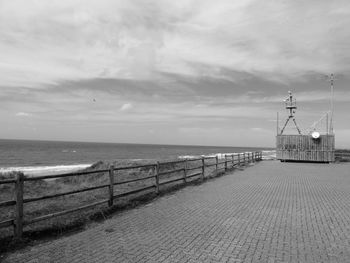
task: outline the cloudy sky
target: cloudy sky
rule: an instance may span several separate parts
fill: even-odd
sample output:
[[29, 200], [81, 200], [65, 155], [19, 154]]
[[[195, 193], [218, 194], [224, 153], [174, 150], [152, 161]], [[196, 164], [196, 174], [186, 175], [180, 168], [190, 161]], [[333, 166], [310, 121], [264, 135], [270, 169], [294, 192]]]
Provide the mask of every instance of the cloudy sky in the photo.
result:
[[[286, 116], [282, 101], [291, 89], [298, 100], [297, 121], [304, 132], [329, 109], [330, 88], [326, 75], [335, 72], [335, 121], [336, 143], [338, 148], [350, 147], [350, 91], [348, 85], [350, 78], [350, 1], [311, 0], [307, 1], [291, 0], [216, 0], [51, 0], [0, 0], [0, 138], [112, 142], [244, 146], [274, 146], [276, 127], [276, 112], [280, 111], [280, 118], [284, 120]], [[295, 132], [292, 127], [288, 132]]]

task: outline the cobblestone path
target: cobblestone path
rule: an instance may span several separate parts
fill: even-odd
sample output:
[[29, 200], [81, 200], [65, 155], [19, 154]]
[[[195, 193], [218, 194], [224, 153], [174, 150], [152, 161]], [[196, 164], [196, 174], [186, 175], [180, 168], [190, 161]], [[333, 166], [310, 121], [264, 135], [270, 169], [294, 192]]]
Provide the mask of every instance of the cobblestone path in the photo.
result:
[[318, 164], [280, 163], [276, 161], [263, 161], [242, 171], [237, 170], [224, 176], [197, 186], [189, 186], [171, 194], [159, 198], [148, 204], [119, 214], [96, 226], [79, 233], [24, 249], [8, 255], [4, 262], [24, 262], [28, 263], [41, 262], [196, 262], [350, 262], [350, 164]]

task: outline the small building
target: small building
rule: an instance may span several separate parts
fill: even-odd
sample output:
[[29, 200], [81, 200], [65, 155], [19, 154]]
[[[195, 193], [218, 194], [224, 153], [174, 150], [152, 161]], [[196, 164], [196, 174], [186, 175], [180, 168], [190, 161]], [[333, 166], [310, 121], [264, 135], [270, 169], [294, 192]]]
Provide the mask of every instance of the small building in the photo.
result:
[[[294, 115], [297, 108], [296, 105], [296, 101], [293, 97], [291, 92], [289, 92], [289, 97], [285, 100], [286, 108], [289, 112], [289, 115], [282, 129], [280, 131], [277, 117], [276, 156], [276, 158], [281, 161], [316, 162], [321, 162], [325, 163], [334, 162], [335, 136], [333, 132], [332, 117], [332, 112], [327, 112], [320, 120], [314, 123], [306, 134], [303, 134], [297, 124]], [[290, 120], [292, 120], [299, 134], [284, 134], [285, 129]], [[326, 124], [326, 128], [324, 132], [316, 131], [316, 128], [323, 120]], [[331, 117], [329, 121], [329, 114], [331, 113]]]
[[277, 159], [284, 161], [294, 161], [317, 162], [334, 162], [334, 135], [321, 135], [316, 139], [309, 135], [285, 135], [279, 134], [276, 138], [276, 148], [277, 146], [276, 155]]

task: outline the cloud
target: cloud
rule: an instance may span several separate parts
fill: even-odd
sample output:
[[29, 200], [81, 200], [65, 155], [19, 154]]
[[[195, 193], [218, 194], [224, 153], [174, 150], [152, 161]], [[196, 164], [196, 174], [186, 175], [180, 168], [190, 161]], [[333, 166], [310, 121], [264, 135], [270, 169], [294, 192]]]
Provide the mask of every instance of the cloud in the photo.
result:
[[98, 78], [138, 79], [139, 80], [164, 78], [160, 73], [166, 72], [197, 77], [208, 76], [213, 78], [235, 80], [234, 76], [227, 74], [227, 70], [245, 72], [271, 80], [284, 82], [311, 72], [350, 72], [350, 29], [349, 2], [344, 0], [335, 2], [314, 0], [302, 2], [273, 0], [266, 2], [255, 0], [236, 1], [224, 0], [217, 2], [209, 0], [180, 0], [175, 2], [170, 0], [125, 1], [119, 0], [90, 0], [83, 2], [79, 0], [62, 0], [48, 3], [44, 0], [13, 1], [0, 2], [0, 47], [2, 51], [0, 66], [1, 79], [0, 86], [42, 86], [56, 84], [62, 81]]
[[15, 115], [19, 117], [29, 117], [33, 116], [33, 114], [24, 112], [17, 112]]
[[121, 106], [120, 111], [127, 111], [133, 108], [133, 105], [130, 103], [126, 103]]
[[[0, 1], [0, 100], [1, 104], [0, 117], [14, 128], [27, 117], [45, 134], [62, 136], [70, 140], [70, 134], [65, 135], [63, 130], [75, 131], [77, 138], [82, 138], [79, 133], [97, 131], [99, 127], [125, 125], [124, 141], [132, 136], [129, 126], [137, 127], [133, 135], [140, 131], [140, 141], [148, 142], [143, 136], [153, 129], [156, 134], [165, 134], [171, 143], [177, 134], [195, 134], [216, 126], [220, 130], [211, 130], [219, 137], [223, 129], [229, 137], [232, 130], [238, 129], [240, 138], [246, 137], [244, 133], [256, 134], [260, 133], [251, 129], [252, 124], [265, 130], [274, 130], [271, 120], [278, 110], [285, 110], [282, 101], [291, 89], [298, 102], [298, 117], [306, 123], [312, 123], [321, 113], [329, 108], [329, 83], [319, 77], [326, 73], [343, 73], [345, 78], [336, 80], [335, 98], [338, 124], [344, 130], [349, 128], [346, 123], [350, 94], [348, 90], [350, 67], [350, 2], [345, 0], [334, 1], [318, 0], [303, 1], [213, 0], [132, 0], [65, 0], [48, 2], [44, 0], [18, 0]], [[92, 129], [77, 128], [78, 124]], [[100, 133], [104, 135], [105, 129], [101, 128]], [[204, 137], [203, 143], [209, 143]], [[112, 141], [116, 134], [111, 134]], [[9, 118], [15, 116], [23, 118]]]

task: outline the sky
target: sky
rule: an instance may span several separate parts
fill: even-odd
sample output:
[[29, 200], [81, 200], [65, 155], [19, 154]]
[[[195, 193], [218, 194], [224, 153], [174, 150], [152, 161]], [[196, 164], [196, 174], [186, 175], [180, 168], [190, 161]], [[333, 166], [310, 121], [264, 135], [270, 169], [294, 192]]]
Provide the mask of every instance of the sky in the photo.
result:
[[[197, 145], [275, 147], [276, 115], [278, 111], [281, 126], [287, 116], [283, 101], [291, 90], [297, 100], [296, 121], [304, 133], [330, 109], [330, 83], [327, 75], [335, 73], [334, 112], [334, 127], [337, 148], [350, 148], [350, 92], [348, 85], [350, 78], [350, 1], [301, 0], [216, 0], [51, 0], [0, 0], [0, 139], [22, 139], [134, 143]], [[325, 125], [321, 120], [316, 129], [323, 132]], [[285, 132], [294, 133], [295, 129], [290, 125]]]

